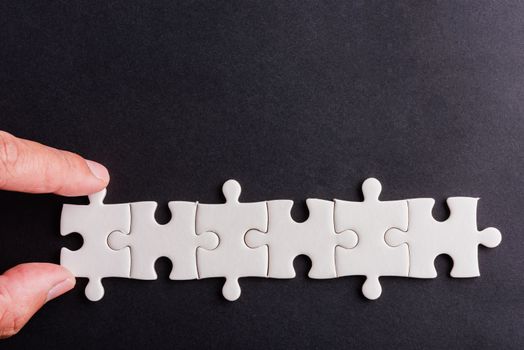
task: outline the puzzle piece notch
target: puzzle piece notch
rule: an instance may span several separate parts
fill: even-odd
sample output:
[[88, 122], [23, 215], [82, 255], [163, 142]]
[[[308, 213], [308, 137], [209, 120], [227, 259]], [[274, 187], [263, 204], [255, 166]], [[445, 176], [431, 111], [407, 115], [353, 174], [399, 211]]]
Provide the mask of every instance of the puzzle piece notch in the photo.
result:
[[408, 212], [407, 201], [403, 200], [393, 201], [381, 201], [379, 197], [382, 190], [382, 184], [375, 178], [368, 178], [363, 182], [362, 189], [364, 201], [360, 202], [345, 201], [335, 199], [335, 232], [342, 232], [349, 230], [355, 231], [359, 238], [358, 245], [352, 249], [345, 249], [337, 246], [335, 256], [338, 276], [362, 275], [367, 276], [362, 288], [364, 296], [372, 300], [376, 299], [382, 294], [382, 288], [379, 281], [379, 276], [407, 276], [409, 269], [409, 255], [407, 245], [392, 247], [386, 244], [384, 237], [387, 230], [394, 227], [406, 231], [408, 224]]
[[267, 230], [267, 213], [266, 202], [244, 203], [239, 202], [241, 190], [240, 184], [234, 180], [227, 180], [222, 188], [226, 202], [222, 204], [205, 204], [197, 203], [196, 230], [199, 235], [208, 232], [212, 232], [218, 235], [221, 244], [215, 249], [210, 251], [197, 248], [197, 264], [200, 278], [225, 277], [226, 281], [222, 289], [222, 293], [227, 300], [233, 301], [240, 297], [241, 289], [238, 281], [239, 277], [266, 277], [267, 271], [267, 249], [263, 248], [252, 249], [246, 246], [244, 240], [245, 233], [250, 229]]
[[292, 200], [275, 200], [267, 202], [269, 223], [267, 233], [256, 230], [251, 230], [246, 233], [245, 240], [248, 247], [255, 248], [267, 245], [269, 250], [268, 277], [277, 278], [293, 278], [297, 275], [292, 264], [297, 255], [306, 255], [312, 260], [312, 266], [308, 277], [319, 279], [336, 277], [335, 256], [335, 246], [341, 246], [348, 249], [356, 246], [358, 241], [357, 233], [349, 231], [336, 234], [333, 221], [334, 211], [334, 203], [330, 201], [317, 199], [307, 199], [306, 203], [310, 214], [306, 222], [298, 223], [291, 218]]
[[84, 242], [81, 248], [75, 251], [65, 248], [61, 249], [60, 259], [61, 265], [67, 268], [77, 277], [87, 277], [89, 281], [85, 290], [86, 297], [92, 301], [98, 301], [103, 297], [104, 293], [102, 278], [109, 277], [129, 277], [131, 263], [129, 249], [125, 249], [118, 252], [114, 251], [107, 246], [107, 237], [114, 229], [129, 233], [131, 217], [129, 204], [104, 204], [106, 189], [88, 196], [90, 205], [77, 205], [65, 204], [62, 209], [61, 222], [61, 235], [65, 236], [74, 232], [81, 234]]
[[157, 202], [141, 202], [131, 203], [131, 229], [129, 234], [116, 231], [110, 234], [108, 238], [108, 244], [112, 249], [119, 250], [129, 246], [131, 250], [131, 270], [130, 277], [135, 279], [150, 280], [158, 279], [154, 266], [158, 258], [163, 257], [169, 258], [173, 265], [169, 279], [176, 280], [186, 280], [199, 278], [196, 263], [196, 252], [198, 247], [209, 250], [215, 249], [219, 243], [218, 236], [210, 231], [197, 236], [195, 227], [197, 203], [191, 202], [173, 201], [168, 203], [169, 208], [172, 214], [172, 218], [168, 224], [159, 225], [154, 216], [157, 206]]
[[447, 199], [447, 204], [450, 210], [450, 215], [448, 219], [441, 222], [434, 219], [432, 215], [432, 211], [435, 201], [429, 198], [408, 199], [409, 215], [408, 231], [404, 232], [397, 229], [392, 229], [387, 232], [385, 238], [388, 245], [395, 246], [405, 243], [409, 245], [410, 263], [409, 276], [417, 278], [434, 278], [438, 275], [434, 265], [435, 258], [442, 253], [450, 256], [454, 263], [450, 275], [455, 278], [476, 277], [480, 275], [478, 263], [478, 244], [491, 248], [496, 247], [501, 241], [501, 234], [499, 230], [491, 227], [478, 232], [476, 215], [478, 198], [464, 197], [451, 197]]

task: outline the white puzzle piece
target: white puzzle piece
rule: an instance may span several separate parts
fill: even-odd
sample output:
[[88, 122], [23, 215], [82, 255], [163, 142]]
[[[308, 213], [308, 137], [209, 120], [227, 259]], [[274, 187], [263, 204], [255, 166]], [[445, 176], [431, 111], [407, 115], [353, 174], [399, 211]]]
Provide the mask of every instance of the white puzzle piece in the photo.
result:
[[234, 180], [229, 180], [224, 183], [222, 190], [226, 199], [226, 204], [204, 204], [198, 203], [197, 209], [196, 224], [197, 233], [214, 232], [219, 236], [220, 243], [216, 249], [210, 251], [199, 248], [197, 252], [197, 264], [200, 278], [219, 277], [225, 277], [226, 281], [222, 291], [225, 298], [230, 301], [238, 299], [241, 293], [238, 278], [250, 276], [255, 277], [265, 277], [267, 272], [267, 249], [263, 247], [253, 249], [246, 246], [244, 240], [245, 233], [250, 229], [267, 230], [267, 210], [265, 202], [247, 203], [239, 203], [241, 188], [238, 182]]
[[85, 293], [88, 299], [94, 301], [100, 300], [104, 294], [104, 289], [100, 279], [107, 277], [129, 277], [130, 267], [131, 262], [129, 249], [114, 251], [107, 244], [107, 237], [112, 231], [117, 230], [124, 232], [129, 232], [130, 224], [130, 209], [129, 204], [103, 204], [106, 193], [106, 189], [89, 196], [90, 205], [75, 205], [67, 204], [63, 206], [61, 221], [61, 235], [65, 236], [71, 233], [76, 232], [82, 235], [84, 242], [80, 249], [73, 251], [62, 247], [60, 260], [61, 264], [78, 277], [85, 277], [89, 278]]
[[297, 255], [307, 255], [313, 263], [308, 275], [312, 278], [328, 278], [357, 275], [367, 276], [361, 292], [369, 299], [377, 299], [383, 290], [378, 279], [382, 276], [407, 276], [419, 278], [433, 278], [437, 275], [434, 265], [435, 258], [441, 254], [448, 254], [454, 261], [451, 277], [479, 277], [478, 244], [495, 248], [501, 241], [500, 231], [492, 227], [478, 232], [476, 220], [477, 198], [453, 197], [447, 201], [451, 214], [447, 221], [439, 222], [432, 217], [433, 199], [425, 198], [391, 201], [380, 201], [381, 183], [372, 177], [363, 182], [364, 202], [312, 199], [306, 201], [310, 215], [306, 222], [298, 223], [291, 218], [292, 200], [277, 200], [249, 203], [238, 202], [242, 189], [236, 180], [228, 180], [222, 187], [226, 202], [222, 204], [202, 204], [191, 202], [168, 202], [173, 218], [165, 225], [158, 224], [154, 217], [157, 205], [154, 201], [122, 204], [103, 204], [106, 190], [89, 196], [89, 205], [64, 205], [61, 220], [61, 235], [77, 232], [83, 236], [84, 244], [76, 252], [62, 247], [60, 260], [75, 276], [89, 278], [85, 293], [89, 300], [100, 300], [104, 294], [102, 277], [123, 277], [149, 280], [158, 278], [153, 265], [159, 257], [168, 257], [174, 264], [169, 278], [174, 280], [216, 277], [226, 277], [222, 292], [227, 300], [237, 300], [241, 293], [238, 278], [246, 277], [294, 278], [295, 272], [293, 262]]
[[267, 202], [269, 223], [267, 233], [256, 230], [251, 230], [247, 232], [245, 239], [247, 245], [252, 248], [256, 248], [265, 245], [269, 247], [268, 277], [275, 278], [295, 278], [295, 271], [292, 263], [297, 256], [303, 254], [308, 256], [312, 262], [312, 266], [309, 272], [309, 277], [319, 279], [336, 277], [335, 257], [335, 247], [353, 248], [357, 243], [358, 239], [356, 233], [349, 231], [336, 234], [333, 221], [334, 209], [334, 203], [330, 201], [317, 199], [307, 199], [306, 203], [310, 214], [308, 219], [302, 223], [295, 222], [291, 216], [293, 201], [289, 200], [275, 200]]
[[169, 278], [175, 280], [185, 280], [198, 278], [196, 262], [196, 250], [198, 246], [207, 249], [215, 249], [218, 244], [218, 236], [210, 231], [200, 235], [196, 234], [195, 225], [197, 204], [193, 202], [172, 201], [168, 203], [172, 216], [170, 222], [164, 225], [158, 224], [154, 216], [157, 206], [157, 202], [143, 202], [131, 203], [131, 229], [129, 235], [118, 231], [111, 234], [108, 239], [108, 244], [112, 249], [119, 250], [129, 245], [131, 252], [131, 270], [130, 277], [135, 279], [150, 280], [158, 279], [154, 266], [156, 260], [161, 257], [168, 257], [174, 265]]
[[407, 245], [392, 247], [386, 244], [384, 236], [387, 230], [394, 227], [406, 231], [408, 223], [408, 209], [406, 200], [392, 201], [380, 201], [379, 197], [382, 187], [379, 181], [373, 177], [364, 181], [362, 187], [364, 202], [355, 202], [339, 200], [335, 200], [335, 228], [338, 233], [347, 230], [352, 230], [356, 232], [359, 240], [357, 246], [352, 249], [336, 248], [336, 262], [338, 276], [365, 275], [367, 278], [361, 290], [368, 299], [375, 299], [379, 297], [382, 291], [379, 280], [379, 276], [408, 276], [409, 256]]
[[434, 205], [434, 199], [428, 198], [412, 199], [408, 200], [409, 216], [408, 232], [404, 232], [397, 229], [392, 229], [387, 232], [385, 237], [388, 244], [395, 247], [406, 242], [409, 246], [410, 262], [409, 276], [419, 278], [433, 278], [437, 276], [434, 264], [435, 258], [441, 254], [447, 254], [452, 258], [454, 263], [451, 273], [451, 277], [475, 277], [480, 275], [478, 264], [478, 244], [492, 248], [497, 246], [501, 240], [501, 235], [499, 230], [495, 228], [488, 228], [478, 232], [476, 214], [478, 198], [460, 197], [448, 198], [447, 203], [450, 210], [450, 216], [446, 221], [440, 222], [435, 220], [432, 215], [432, 209]]

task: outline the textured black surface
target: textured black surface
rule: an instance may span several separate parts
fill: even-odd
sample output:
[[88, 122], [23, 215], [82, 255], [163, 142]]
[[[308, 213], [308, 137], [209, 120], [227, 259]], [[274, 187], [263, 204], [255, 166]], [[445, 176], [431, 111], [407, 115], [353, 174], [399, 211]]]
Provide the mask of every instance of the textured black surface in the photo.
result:
[[[496, 226], [503, 232], [503, 242], [497, 249], [480, 249], [481, 278], [458, 280], [447, 277], [452, 262], [446, 256], [436, 259], [440, 277], [433, 280], [382, 278], [383, 297], [371, 303], [361, 295], [362, 276], [320, 281], [306, 278], [310, 262], [301, 256], [296, 262], [298, 277], [292, 280], [242, 279], [242, 299], [231, 304], [221, 297], [222, 279], [180, 282], [168, 281], [170, 262], [158, 261], [159, 281], [107, 280], [105, 298], [94, 304], [84, 298], [85, 278], [71, 293], [46, 305], [19, 335], [0, 344], [8, 349], [155, 348], [227, 347], [244, 348], [522, 348], [524, 343], [524, 201], [522, 191], [524, 187], [524, 3], [520, 1], [335, 1], [322, 4], [318, 1], [0, 1], [0, 129], [54, 146], [75, 151], [109, 166], [112, 176], [107, 202], [158, 200], [162, 206], [157, 215], [161, 222], [169, 221], [167, 200], [221, 201], [220, 186], [227, 178], [237, 178], [244, 187], [243, 201], [285, 198], [297, 200], [293, 214], [299, 221], [308, 217], [303, 200], [308, 197], [359, 199], [361, 181], [372, 175], [383, 182], [385, 200], [425, 196], [436, 198], [435, 217], [446, 219], [445, 197], [456, 195], [480, 196], [478, 227]], [[86, 200], [0, 192], [0, 268], [4, 270], [19, 263], [33, 261], [58, 262], [61, 246], [79, 247], [81, 240], [59, 236], [60, 205]]]

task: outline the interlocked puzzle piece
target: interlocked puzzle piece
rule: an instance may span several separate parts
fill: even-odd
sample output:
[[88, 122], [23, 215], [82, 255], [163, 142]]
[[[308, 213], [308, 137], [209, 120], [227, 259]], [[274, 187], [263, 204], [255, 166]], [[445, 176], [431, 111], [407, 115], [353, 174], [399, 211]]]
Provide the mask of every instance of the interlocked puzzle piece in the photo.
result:
[[336, 262], [338, 276], [363, 275], [367, 277], [362, 289], [363, 294], [369, 299], [375, 299], [379, 297], [382, 290], [379, 280], [379, 276], [407, 276], [409, 268], [409, 255], [407, 246], [392, 247], [386, 244], [384, 237], [387, 230], [394, 227], [406, 230], [408, 223], [408, 209], [406, 200], [394, 201], [380, 201], [379, 196], [382, 188], [378, 179], [370, 178], [364, 181], [362, 187], [364, 202], [354, 202], [339, 200], [335, 200], [335, 228], [337, 232], [352, 230], [356, 232], [359, 238], [358, 245], [352, 249], [336, 248]]
[[480, 275], [478, 263], [478, 244], [492, 248], [497, 246], [501, 240], [501, 235], [499, 230], [495, 228], [487, 228], [478, 232], [476, 214], [478, 198], [460, 197], [452, 197], [446, 200], [451, 214], [446, 221], [440, 222], [435, 220], [432, 215], [432, 209], [434, 205], [434, 199], [428, 198], [412, 199], [408, 200], [409, 214], [408, 232], [404, 232], [397, 229], [392, 229], [387, 232], [385, 238], [387, 243], [392, 246], [397, 246], [406, 242], [409, 247], [410, 263], [409, 276], [419, 278], [433, 278], [437, 276], [434, 264], [435, 258], [441, 254], [448, 254], [453, 260], [454, 265], [451, 271], [451, 277], [475, 277]]
[[267, 251], [264, 247], [253, 249], [248, 247], [243, 240], [247, 230], [254, 229], [262, 231], [267, 231], [267, 210], [265, 202], [247, 203], [240, 203], [239, 198], [242, 188], [236, 180], [227, 180], [223, 186], [223, 193], [226, 199], [226, 204], [204, 204], [198, 203], [197, 210], [196, 225], [197, 233], [214, 232], [219, 236], [220, 243], [216, 249], [210, 251], [197, 248], [197, 264], [200, 278], [217, 277], [225, 277], [226, 281], [222, 290], [224, 297], [229, 300], [235, 300], [239, 298], [241, 291], [238, 281], [239, 277], [266, 277], [268, 256]]
[[129, 246], [131, 250], [131, 270], [130, 277], [135, 279], [150, 280], [156, 279], [157, 275], [154, 266], [157, 259], [161, 257], [168, 257], [172, 262], [173, 268], [169, 277], [174, 280], [198, 279], [196, 260], [196, 251], [198, 247], [206, 249], [215, 249], [218, 244], [218, 236], [210, 231], [200, 235], [196, 235], [195, 224], [197, 203], [175, 201], [167, 203], [173, 216], [170, 222], [164, 225], [159, 225], [153, 216], [157, 207], [157, 202], [143, 202], [131, 203], [131, 227], [129, 235], [118, 231], [109, 235], [108, 244], [112, 249], [119, 250]]
[[379, 280], [380, 276], [406, 276], [422, 278], [435, 278], [434, 258], [441, 254], [449, 254], [455, 263], [451, 272], [452, 277], [473, 277], [479, 275], [478, 258], [478, 244], [493, 248], [501, 242], [501, 233], [493, 227], [478, 232], [476, 221], [477, 198], [455, 197], [447, 199], [451, 214], [447, 221], [438, 222], [431, 216], [434, 200], [425, 198], [393, 201], [380, 201], [381, 183], [372, 177], [363, 182], [364, 202], [312, 199], [306, 201], [311, 216], [304, 223], [297, 223], [291, 217], [292, 200], [277, 200], [249, 203], [239, 203], [241, 188], [236, 180], [229, 180], [222, 186], [226, 204], [204, 204], [189, 202], [169, 202], [172, 218], [168, 224], [159, 225], [154, 218], [156, 202], [140, 202], [128, 204], [104, 204], [105, 190], [89, 196], [90, 205], [63, 205], [60, 234], [80, 233], [84, 240], [83, 246], [75, 252], [63, 247], [60, 262], [76, 276], [90, 278], [85, 293], [90, 300], [96, 301], [103, 297], [104, 291], [101, 280], [106, 277], [123, 277], [141, 279], [157, 279], [154, 263], [160, 257], [168, 257], [173, 263], [170, 279], [190, 279], [214, 277], [226, 277], [222, 292], [227, 300], [236, 300], [241, 294], [238, 278], [246, 277], [294, 278], [293, 261], [297, 255], [306, 254], [312, 261], [310, 278], [330, 278], [342, 276], [363, 275], [367, 278], [361, 290], [368, 299], [378, 299], [382, 290]]
[[88, 299], [94, 301], [100, 300], [104, 294], [104, 289], [100, 279], [107, 277], [129, 277], [131, 262], [129, 249], [114, 251], [107, 244], [107, 237], [112, 231], [117, 230], [129, 233], [131, 217], [129, 204], [113, 204], [107, 205], [103, 203], [106, 193], [106, 189], [89, 196], [90, 205], [73, 205], [67, 204], [63, 206], [61, 221], [61, 235], [65, 236], [76, 231], [83, 236], [84, 243], [80, 249], [73, 251], [62, 247], [60, 260], [62, 265], [71, 271], [75, 276], [89, 278], [85, 293]]
[[333, 220], [334, 202], [317, 199], [307, 199], [306, 203], [310, 214], [308, 219], [302, 223], [295, 222], [291, 217], [292, 200], [275, 200], [267, 202], [269, 222], [267, 234], [256, 230], [248, 231], [245, 238], [247, 245], [253, 249], [267, 244], [269, 248], [269, 264], [268, 277], [277, 278], [295, 278], [295, 271], [293, 265], [293, 261], [298, 255], [305, 254], [312, 260], [312, 266], [308, 277], [319, 279], [336, 277], [335, 256], [335, 246], [341, 246], [348, 249], [356, 246], [358, 239], [357, 234], [351, 231], [346, 231], [339, 234], [335, 232]]

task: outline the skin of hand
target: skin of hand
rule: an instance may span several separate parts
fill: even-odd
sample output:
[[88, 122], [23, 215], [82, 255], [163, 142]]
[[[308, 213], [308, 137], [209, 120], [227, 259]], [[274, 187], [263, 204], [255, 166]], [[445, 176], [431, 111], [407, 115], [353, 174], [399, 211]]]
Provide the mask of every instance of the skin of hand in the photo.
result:
[[[0, 130], [0, 190], [5, 190], [32, 193], [52, 193], [65, 196], [77, 196], [86, 195], [100, 191], [108, 185], [109, 177], [107, 169], [101, 164], [85, 159], [78, 155], [70, 152], [59, 150], [31, 141], [21, 139]], [[62, 266], [48, 263], [26, 263], [13, 267], [0, 276], [0, 338], [6, 338], [16, 334], [45, 303], [63, 294], [73, 288], [75, 284], [75, 278], [69, 271]]]

